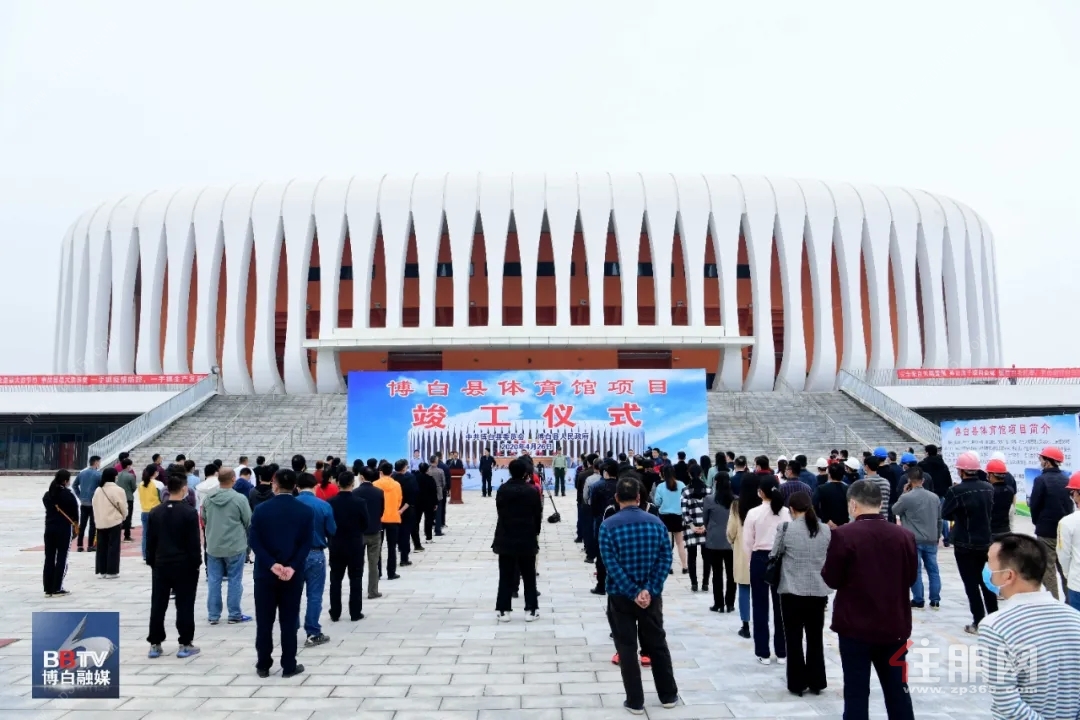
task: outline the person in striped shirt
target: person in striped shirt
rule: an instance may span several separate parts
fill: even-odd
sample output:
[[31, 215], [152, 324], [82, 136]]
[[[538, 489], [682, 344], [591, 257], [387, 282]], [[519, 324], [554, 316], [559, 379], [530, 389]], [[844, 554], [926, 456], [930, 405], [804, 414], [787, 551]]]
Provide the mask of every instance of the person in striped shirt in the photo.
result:
[[980, 662], [992, 700], [992, 713], [995, 718], [1035, 720], [1051, 720], [1080, 717], [1080, 657], [1075, 650], [1080, 644], [1080, 613], [1055, 599], [1051, 593], [1043, 589], [1043, 579], [1049, 565], [1048, 552], [1040, 540], [1030, 536], [1012, 533], [1003, 536], [991, 546], [986, 567], [983, 572], [983, 582], [990, 591], [1004, 598], [1001, 609], [986, 616], [979, 626], [979, 644]]

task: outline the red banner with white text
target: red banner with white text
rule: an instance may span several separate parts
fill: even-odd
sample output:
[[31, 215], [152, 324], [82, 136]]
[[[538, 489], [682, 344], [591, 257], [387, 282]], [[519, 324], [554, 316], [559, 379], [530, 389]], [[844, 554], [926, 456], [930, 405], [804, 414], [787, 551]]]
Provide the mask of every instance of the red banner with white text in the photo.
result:
[[975, 380], [996, 379], [1075, 379], [1080, 378], [1080, 368], [949, 368], [945, 369], [897, 369], [897, 380], [952, 379], [971, 379]]
[[144, 385], [193, 385], [205, 378], [205, 374], [166, 374], [143, 375], [132, 374], [128, 375], [0, 375], [0, 386], [121, 386]]

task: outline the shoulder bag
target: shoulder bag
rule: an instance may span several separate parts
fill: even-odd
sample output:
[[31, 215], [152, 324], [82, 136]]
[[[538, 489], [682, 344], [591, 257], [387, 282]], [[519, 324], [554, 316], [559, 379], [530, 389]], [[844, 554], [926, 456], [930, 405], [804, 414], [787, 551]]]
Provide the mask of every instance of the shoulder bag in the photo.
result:
[[[764, 582], [773, 587], [778, 587], [781, 579], [782, 569], [783, 551], [774, 556], [770, 556], [767, 561], [764, 577]], [[789, 522], [784, 522], [780, 531], [782, 540], [786, 534]]]

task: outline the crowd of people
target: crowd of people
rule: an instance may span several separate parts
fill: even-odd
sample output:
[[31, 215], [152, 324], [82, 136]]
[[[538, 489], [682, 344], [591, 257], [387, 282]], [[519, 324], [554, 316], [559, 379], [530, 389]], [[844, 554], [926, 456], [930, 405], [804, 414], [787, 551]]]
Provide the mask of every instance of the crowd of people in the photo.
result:
[[[1062, 449], [1051, 446], [1039, 453], [1040, 475], [1033, 481], [1029, 501], [1035, 536], [1014, 531], [1017, 484], [998, 452], [983, 467], [976, 452], [961, 453], [951, 470], [936, 447], [929, 444], [920, 460], [911, 448], [899, 455], [881, 446], [865, 453], [861, 462], [839, 449], [809, 465], [807, 457], [748, 459], [730, 452], [693, 459], [651, 448], [644, 454], [594, 454], [578, 458], [574, 484], [578, 495], [577, 539], [588, 563], [595, 563], [597, 584], [591, 592], [608, 597], [608, 613], [630, 712], [644, 712], [639, 666], [652, 667], [657, 694], [666, 707], [678, 701], [660, 608], [665, 578], [674, 573], [674, 557], [692, 592], [707, 592], [712, 575], [712, 612], [740, 614], [739, 636], [751, 640], [758, 663], [785, 665], [787, 689], [794, 695], [819, 694], [826, 688], [824, 629], [829, 600], [843, 671], [844, 718], [868, 717], [871, 671], [877, 673], [889, 718], [914, 718], [905, 668], [914, 611], [941, 607], [941, 577], [937, 556], [939, 545], [952, 549], [973, 620], [963, 630], [977, 637], [995, 717], [1080, 718], [1080, 664], [1071, 648], [1080, 634], [1080, 593], [1067, 589], [1080, 549], [1080, 472], [1065, 476]], [[699, 580], [697, 557], [700, 548], [703, 561]]]
[[[1065, 476], [1061, 448], [1043, 448], [1029, 498], [1034, 536], [1014, 531], [1017, 484], [1000, 454], [983, 465], [975, 452], [962, 452], [950, 469], [935, 446], [927, 446], [923, 457], [876, 448], [858, 461], [839, 449], [811, 464], [805, 456], [748, 459], [731, 452], [696, 459], [651, 448], [640, 454], [595, 453], [553, 463], [561, 495], [570, 476], [577, 495], [576, 541], [595, 570], [594, 595], [605, 596], [608, 623], [630, 713], [645, 711], [640, 667], [650, 667], [661, 705], [675, 707], [679, 695], [663, 625], [664, 583], [678, 570], [689, 578], [691, 593], [711, 593], [711, 612], [739, 614], [738, 636], [750, 641], [759, 664], [784, 666], [787, 690], [797, 696], [826, 690], [824, 631], [829, 602], [843, 670], [844, 718], [868, 717], [871, 671], [877, 673], [889, 718], [914, 717], [904, 666], [912, 634], [912, 612], [942, 606], [938, 547], [951, 548], [973, 619], [962, 629], [978, 637], [995, 716], [1055, 718], [1080, 715], [1080, 663], [1071, 650], [1080, 639], [1080, 592], [1069, 589], [1070, 572], [1080, 564], [1080, 472]], [[176, 605], [177, 657], [194, 656], [195, 600], [201, 574], [207, 581], [207, 622], [256, 623], [257, 673], [267, 678], [273, 665], [273, 625], [280, 625], [280, 665], [285, 678], [304, 672], [296, 657], [301, 626], [309, 648], [328, 642], [321, 623], [324, 588], [329, 574], [329, 620], [363, 620], [363, 600], [381, 598], [380, 579], [396, 580], [412, 555], [444, 533], [452, 466], [438, 455], [395, 462], [320, 460], [312, 472], [298, 454], [286, 468], [241, 456], [235, 469], [214, 460], [201, 470], [182, 455], [166, 468], [157, 454], [138, 476], [126, 452], [109, 468], [94, 457], [77, 476], [58, 470], [46, 494], [44, 589], [47, 598], [67, 595], [64, 580], [69, 547], [95, 552], [95, 575], [105, 580], [119, 577], [122, 544], [132, 542], [133, 509], [139, 503], [143, 560], [152, 572], [148, 657], [163, 656], [166, 609]], [[494, 495], [497, 520], [491, 549], [498, 557], [497, 622], [510, 622], [514, 600], [522, 589], [527, 623], [540, 616], [537, 564], [544, 504], [543, 468], [526, 454], [509, 463], [509, 478], [495, 490], [487, 479], [482, 495]], [[254, 617], [243, 613], [244, 569], [253, 563]], [[347, 607], [342, 598], [345, 577], [349, 582]], [[1033, 666], [1018, 667], [1021, 654]]]

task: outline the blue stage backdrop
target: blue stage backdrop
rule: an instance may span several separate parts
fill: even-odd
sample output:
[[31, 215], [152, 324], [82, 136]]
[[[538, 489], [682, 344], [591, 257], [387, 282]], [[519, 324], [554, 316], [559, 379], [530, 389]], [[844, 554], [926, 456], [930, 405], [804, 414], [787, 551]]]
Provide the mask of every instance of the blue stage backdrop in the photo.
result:
[[478, 460], [486, 447], [497, 460], [496, 483], [506, 476], [508, 461], [526, 451], [546, 468], [558, 445], [574, 465], [577, 454], [591, 452], [640, 452], [657, 445], [673, 455], [680, 449], [695, 457], [706, 453], [708, 431], [704, 369], [684, 370], [453, 371], [379, 372], [351, 372], [348, 377], [347, 452], [349, 460], [372, 457], [389, 460], [425, 458], [439, 450], [445, 459], [456, 451], [467, 469], [463, 488], [479, 489]]

